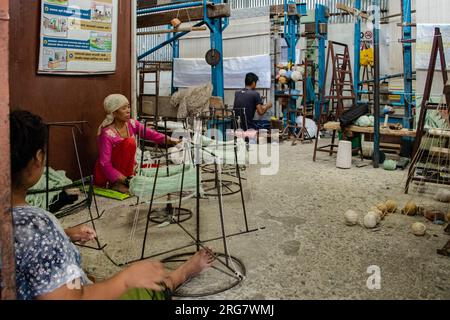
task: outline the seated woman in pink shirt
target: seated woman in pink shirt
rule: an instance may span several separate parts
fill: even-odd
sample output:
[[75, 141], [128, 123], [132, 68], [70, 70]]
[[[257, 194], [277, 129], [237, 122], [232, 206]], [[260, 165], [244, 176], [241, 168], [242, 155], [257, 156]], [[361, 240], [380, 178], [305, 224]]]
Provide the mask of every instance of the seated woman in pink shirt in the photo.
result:
[[130, 105], [128, 100], [125, 96], [118, 94], [112, 94], [105, 98], [104, 102], [104, 106], [107, 116], [99, 128], [97, 139], [99, 157], [96, 163], [94, 173], [94, 182], [96, 186], [112, 189], [124, 193], [129, 192], [129, 183], [130, 179], [135, 173], [136, 160], [135, 159], [137, 148], [135, 136], [139, 135], [158, 144], [165, 144], [174, 145], [178, 143], [178, 140], [168, 137], [166, 142], [166, 136], [149, 128], [144, 132], [144, 125], [137, 121], [130, 118]]

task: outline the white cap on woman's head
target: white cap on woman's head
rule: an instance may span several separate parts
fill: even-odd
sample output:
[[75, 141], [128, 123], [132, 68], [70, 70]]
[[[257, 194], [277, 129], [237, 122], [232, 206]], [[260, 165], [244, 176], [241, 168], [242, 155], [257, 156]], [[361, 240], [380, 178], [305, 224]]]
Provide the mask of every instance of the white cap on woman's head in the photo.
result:
[[100, 135], [102, 129], [110, 125], [114, 122], [114, 117], [113, 113], [119, 109], [125, 106], [129, 105], [129, 101], [124, 95], [120, 94], [111, 94], [104, 99], [104, 109], [107, 115], [105, 119], [100, 126], [98, 130], [98, 135]]
[[122, 107], [128, 105], [129, 103], [128, 99], [123, 95], [121, 94], [111, 94], [104, 99], [104, 107], [105, 111], [108, 115], [113, 113]]

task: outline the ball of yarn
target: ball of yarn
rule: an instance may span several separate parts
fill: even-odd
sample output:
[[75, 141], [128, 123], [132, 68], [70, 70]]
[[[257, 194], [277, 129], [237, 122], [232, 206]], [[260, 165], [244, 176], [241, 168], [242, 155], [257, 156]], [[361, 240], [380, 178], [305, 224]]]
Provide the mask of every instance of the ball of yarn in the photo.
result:
[[443, 212], [439, 210], [431, 209], [425, 210], [424, 217], [430, 221], [434, 222], [437, 221], [444, 221], [446, 217], [444, 212]]
[[383, 213], [387, 213], [388, 211], [388, 210], [385, 203], [381, 203], [376, 206], [378, 210], [379, 210]]
[[364, 115], [366, 116], [361, 116], [360, 119], [359, 117], [355, 123], [356, 126], [363, 127], [369, 127], [371, 126], [371, 122], [368, 116]]
[[351, 210], [349, 210], [344, 213], [345, 224], [349, 226], [353, 226], [357, 224], [358, 222], [358, 215], [355, 211]]
[[280, 76], [280, 78], [278, 80], [279, 83], [282, 84], [286, 84], [288, 82], [286, 78], [284, 76]]
[[303, 75], [305, 72], [305, 67], [303, 66], [295, 66], [294, 68], [293, 66], [293, 71], [295, 71], [299, 72]]
[[292, 75], [292, 71], [287, 71], [284, 76], [289, 80], [290, 78], [291, 80]]
[[382, 218], [380, 219], [384, 219], [386, 215], [385, 213], [384, 213], [375, 206], [372, 207], [368, 210], [371, 212], [373, 212], [377, 214]]
[[445, 189], [440, 189], [436, 194], [434, 198], [436, 200], [440, 202], [449, 203], [450, 201], [450, 191]]
[[392, 200], [389, 200], [385, 202], [385, 203], [387, 210], [388, 213], [393, 213], [397, 210], [398, 206], [396, 202]]
[[369, 212], [368, 214], [364, 216], [363, 223], [366, 228], [371, 229], [375, 228], [377, 225], [377, 218], [378, 220], [377, 214], [373, 213], [374, 212]]
[[282, 69], [279, 70], [279, 74], [282, 78], [283, 77], [286, 75], [287, 71], [288, 70]]
[[419, 236], [424, 236], [426, 232], [426, 227], [423, 223], [417, 222], [413, 224], [412, 224], [411, 228], [414, 235]]
[[372, 211], [368, 212], [368, 216], [369, 214], [377, 216], [376, 217], [376, 221], [378, 225], [381, 222], [382, 218], [382, 213], [381, 215], [379, 210], [375, 211]]
[[402, 209], [401, 213], [405, 215], [412, 216], [416, 215], [418, 212], [418, 206], [412, 201], [410, 201], [406, 203], [404, 208]]
[[397, 170], [397, 162], [393, 160], [386, 160], [383, 164], [384, 170], [393, 171]]
[[301, 72], [297, 71], [293, 71], [291, 75], [291, 79], [294, 81], [299, 81], [302, 79], [302, 75]]

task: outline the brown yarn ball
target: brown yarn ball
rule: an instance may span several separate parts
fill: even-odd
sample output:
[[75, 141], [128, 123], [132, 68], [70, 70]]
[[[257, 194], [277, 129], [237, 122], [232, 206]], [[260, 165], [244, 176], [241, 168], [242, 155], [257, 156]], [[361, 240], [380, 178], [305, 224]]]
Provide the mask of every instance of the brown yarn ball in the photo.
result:
[[425, 218], [433, 222], [438, 220], [443, 221], [445, 220], [445, 213], [444, 213], [441, 211], [433, 209], [431, 209], [425, 211], [424, 216]]
[[385, 203], [381, 203], [377, 205], [376, 204], [377, 209], [381, 211], [381, 212], [385, 214], [385, 212], [386, 214], [388, 210], [386, 205]]
[[410, 201], [406, 203], [404, 208], [403, 208], [401, 213], [405, 215], [411, 216], [415, 216], [418, 212], [418, 206], [412, 201]]
[[392, 200], [389, 200], [385, 202], [385, 203], [387, 210], [388, 213], [392, 213], [396, 212], [396, 211], [398, 207], [397, 203], [396, 202]]

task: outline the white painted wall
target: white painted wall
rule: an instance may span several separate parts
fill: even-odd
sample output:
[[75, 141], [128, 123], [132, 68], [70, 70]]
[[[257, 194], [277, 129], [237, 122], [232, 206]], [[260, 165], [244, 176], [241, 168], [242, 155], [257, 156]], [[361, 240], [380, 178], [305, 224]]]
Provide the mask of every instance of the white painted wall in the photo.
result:
[[[223, 33], [223, 50], [225, 58], [270, 54], [270, 20], [268, 15], [262, 17], [258, 17], [243, 19], [231, 19], [229, 25]], [[180, 57], [185, 58], [203, 58], [208, 50], [211, 48], [210, 41], [210, 30], [202, 32], [192, 32], [180, 39]], [[234, 90], [225, 90], [225, 104], [232, 104], [234, 101]], [[241, 87], [245, 87], [244, 82]]]
[[[417, 23], [423, 23], [450, 24], [450, 0], [421, 0], [417, 2]], [[427, 72], [426, 70], [417, 70], [417, 88], [418, 96], [422, 96], [426, 80]], [[442, 95], [443, 87], [441, 79], [443, 78], [441, 72], [436, 72], [433, 85], [432, 94], [438, 96]]]

